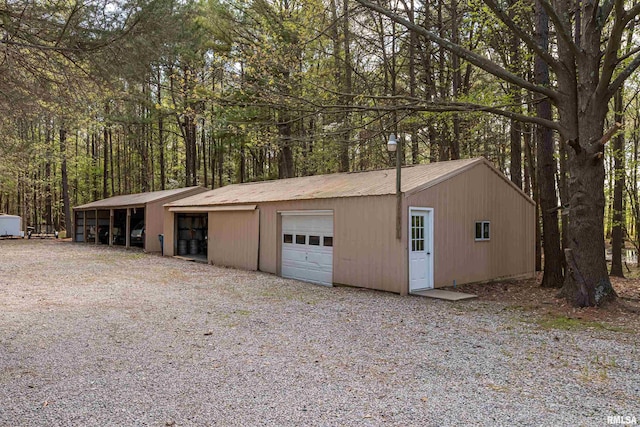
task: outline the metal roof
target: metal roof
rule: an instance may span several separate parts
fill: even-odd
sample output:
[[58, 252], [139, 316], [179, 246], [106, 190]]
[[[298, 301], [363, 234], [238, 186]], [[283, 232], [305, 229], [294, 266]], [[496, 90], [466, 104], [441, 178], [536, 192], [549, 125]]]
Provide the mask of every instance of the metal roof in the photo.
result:
[[[396, 188], [396, 169], [385, 169], [372, 171], [330, 174], [230, 185], [171, 202], [164, 206], [206, 206], [245, 203], [253, 203], [283, 201], [384, 195], [395, 194]], [[504, 177], [485, 158], [474, 158], [402, 167], [402, 192], [407, 193], [421, 190], [444, 180], [478, 164], [485, 164]]]
[[194, 186], [196, 187], [189, 187], [174, 189], [140, 193], [116, 196], [96, 201], [75, 207], [73, 208], [76, 210], [99, 209], [110, 208], [121, 208], [142, 206], [148, 203], [158, 201], [185, 193], [185, 196], [197, 189], [205, 190], [201, 187]]

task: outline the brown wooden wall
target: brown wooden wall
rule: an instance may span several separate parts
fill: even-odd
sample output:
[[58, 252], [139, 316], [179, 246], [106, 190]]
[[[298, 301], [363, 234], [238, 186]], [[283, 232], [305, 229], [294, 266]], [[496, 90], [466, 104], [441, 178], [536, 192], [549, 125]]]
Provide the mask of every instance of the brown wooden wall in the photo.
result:
[[[535, 206], [495, 172], [484, 164], [480, 164], [439, 184], [407, 197], [405, 201], [406, 210], [409, 206], [434, 207], [434, 287], [451, 286], [454, 280], [459, 284], [492, 280], [497, 278], [526, 275], [533, 276], [535, 268]], [[475, 221], [491, 221], [491, 239], [487, 241], [475, 241]]]

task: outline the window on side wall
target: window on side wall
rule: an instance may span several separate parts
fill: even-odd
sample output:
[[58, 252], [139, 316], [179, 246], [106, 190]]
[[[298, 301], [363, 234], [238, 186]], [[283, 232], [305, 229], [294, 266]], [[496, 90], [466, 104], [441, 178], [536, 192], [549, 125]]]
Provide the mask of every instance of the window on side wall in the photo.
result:
[[475, 241], [486, 241], [490, 240], [490, 221], [476, 221], [475, 224]]

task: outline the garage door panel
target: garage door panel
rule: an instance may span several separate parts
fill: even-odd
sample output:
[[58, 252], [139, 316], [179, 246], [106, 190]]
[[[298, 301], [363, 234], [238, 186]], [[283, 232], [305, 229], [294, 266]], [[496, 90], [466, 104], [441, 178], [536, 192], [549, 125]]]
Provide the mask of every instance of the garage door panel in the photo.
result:
[[324, 267], [332, 266], [332, 252], [327, 253], [327, 252], [322, 253], [318, 252], [309, 252], [307, 256], [307, 262], [309, 263], [318, 265]]
[[324, 242], [332, 242], [333, 232], [333, 215], [312, 215], [306, 214], [304, 215], [287, 215], [282, 217], [282, 265], [281, 272], [283, 277], [291, 278], [304, 281], [331, 286], [333, 277], [333, 246], [324, 246]]
[[283, 260], [283, 266], [287, 262], [295, 261], [296, 262], [305, 262], [306, 253], [304, 249], [294, 248], [289, 248], [283, 247], [283, 254], [282, 258]]
[[312, 270], [300, 267], [289, 267], [285, 268], [283, 265], [283, 277], [304, 281], [313, 283], [326, 285], [330, 285], [331, 281], [331, 273], [329, 272], [317, 270]]
[[318, 233], [322, 234], [327, 233], [331, 235], [333, 234], [333, 215], [298, 215], [300, 216], [292, 215], [283, 216], [282, 223], [282, 228], [283, 232], [294, 232], [299, 231], [308, 234]]

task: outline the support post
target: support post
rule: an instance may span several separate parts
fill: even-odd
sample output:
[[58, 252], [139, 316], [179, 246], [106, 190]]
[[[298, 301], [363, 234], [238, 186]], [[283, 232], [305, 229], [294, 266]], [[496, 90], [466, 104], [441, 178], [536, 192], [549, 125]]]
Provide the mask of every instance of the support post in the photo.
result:
[[130, 248], [130, 243], [131, 223], [131, 208], [127, 208], [126, 215], [126, 222], [125, 233], [126, 231], [125, 238], [125, 243], [126, 248]]
[[87, 234], [87, 217], [86, 212], [88, 211], [82, 211], [83, 221], [83, 243], [88, 243]]
[[402, 207], [401, 184], [401, 155], [403, 148], [403, 138], [399, 135], [398, 142], [398, 148], [396, 152], [396, 239], [400, 240], [402, 231]]
[[109, 243], [109, 246], [113, 246], [113, 237], [114, 213], [114, 209], [110, 209], [109, 229], [108, 239]]

